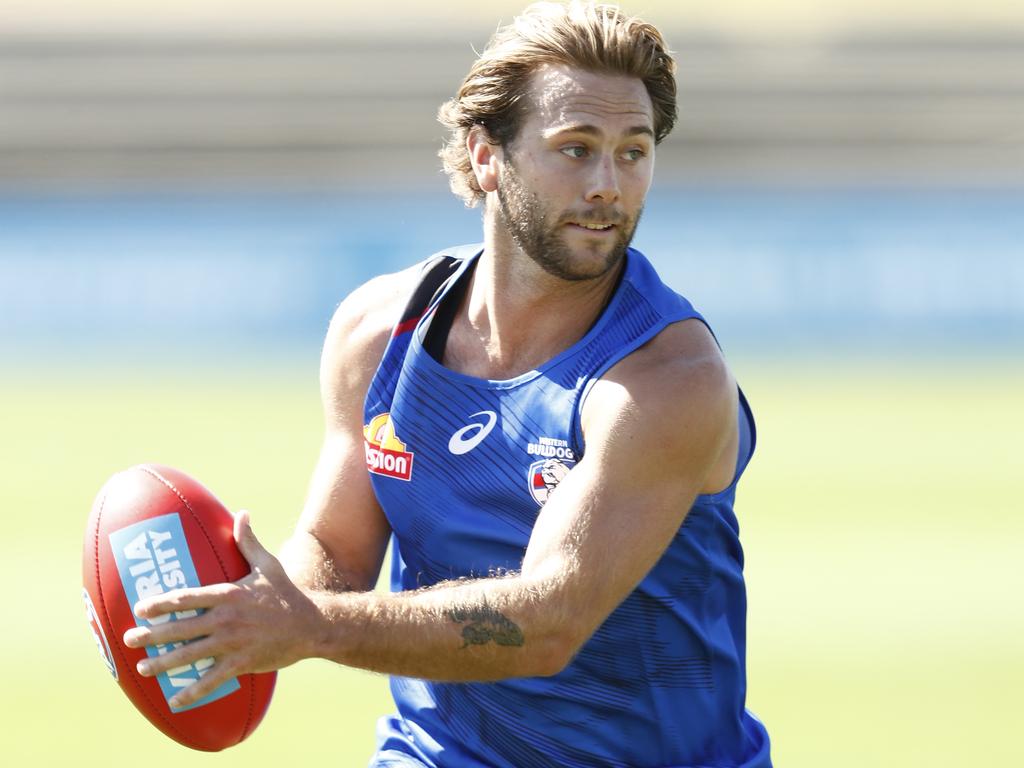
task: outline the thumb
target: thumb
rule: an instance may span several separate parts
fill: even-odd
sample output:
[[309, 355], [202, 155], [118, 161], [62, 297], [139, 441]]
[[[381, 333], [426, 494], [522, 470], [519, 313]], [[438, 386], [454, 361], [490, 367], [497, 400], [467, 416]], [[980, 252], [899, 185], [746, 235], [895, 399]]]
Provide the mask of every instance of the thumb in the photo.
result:
[[269, 554], [256, 537], [252, 529], [248, 510], [241, 510], [234, 515], [233, 536], [241, 552], [248, 562], [250, 566], [254, 568], [263, 563]]

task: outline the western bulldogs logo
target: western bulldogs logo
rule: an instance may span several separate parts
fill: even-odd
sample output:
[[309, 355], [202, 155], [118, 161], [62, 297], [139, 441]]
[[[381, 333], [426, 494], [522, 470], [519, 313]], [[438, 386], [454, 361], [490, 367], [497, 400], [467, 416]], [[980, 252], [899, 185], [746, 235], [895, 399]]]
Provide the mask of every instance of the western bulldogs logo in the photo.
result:
[[545, 504], [550, 494], [565, 477], [576, 461], [550, 458], [532, 463], [528, 471], [528, 480], [530, 492], [535, 501], [541, 506]]

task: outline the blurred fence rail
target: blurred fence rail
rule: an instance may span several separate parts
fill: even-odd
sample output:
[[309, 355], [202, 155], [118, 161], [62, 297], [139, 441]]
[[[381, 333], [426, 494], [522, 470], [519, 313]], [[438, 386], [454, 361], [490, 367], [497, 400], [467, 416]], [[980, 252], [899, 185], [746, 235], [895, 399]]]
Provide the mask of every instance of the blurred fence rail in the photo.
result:
[[[437, 39], [433, 39], [309, 37], [242, 39], [177, 35], [157, 38], [0, 37], [0, 185], [187, 183], [405, 184], [438, 183], [436, 152], [444, 134], [434, 118], [438, 105], [454, 91], [475, 56], [470, 41]], [[742, 42], [712, 35], [669, 34], [680, 61], [680, 125], [659, 151], [659, 176], [663, 180], [981, 184], [1020, 184], [1024, 176], [1024, 33], [842, 36], [826, 41]]]

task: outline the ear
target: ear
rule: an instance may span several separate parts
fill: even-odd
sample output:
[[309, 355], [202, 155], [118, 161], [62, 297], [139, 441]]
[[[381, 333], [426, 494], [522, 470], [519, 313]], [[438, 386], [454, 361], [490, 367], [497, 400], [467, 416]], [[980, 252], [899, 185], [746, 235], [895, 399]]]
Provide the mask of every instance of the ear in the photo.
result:
[[483, 192], [487, 193], [496, 191], [498, 182], [499, 166], [502, 156], [502, 146], [490, 142], [490, 138], [485, 128], [478, 125], [471, 128], [467, 136], [467, 148], [469, 156], [477, 182]]

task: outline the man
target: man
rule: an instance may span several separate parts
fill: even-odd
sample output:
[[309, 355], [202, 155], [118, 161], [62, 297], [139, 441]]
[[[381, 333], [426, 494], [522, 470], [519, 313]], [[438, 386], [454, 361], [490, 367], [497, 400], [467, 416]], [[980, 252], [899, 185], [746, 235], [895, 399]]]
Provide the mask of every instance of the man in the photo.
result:
[[[674, 65], [657, 30], [608, 6], [536, 4], [497, 34], [440, 116], [453, 134], [442, 154], [456, 193], [484, 205], [484, 244], [446, 253], [417, 268], [374, 280], [342, 302], [328, 332], [321, 366], [327, 435], [300, 522], [279, 563], [257, 543], [245, 512], [237, 516], [236, 537], [254, 572], [236, 584], [181, 591], [138, 604], [143, 618], [194, 607], [207, 610], [195, 619], [130, 630], [125, 640], [134, 646], [199, 638], [164, 657], [141, 662], [149, 675], [204, 656], [217, 659], [213, 669], [175, 702], [185, 706], [233, 675], [279, 668], [314, 655], [391, 675], [398, 714], [381, 722], [375, 766], [770, 766], [767, 732], [745, 709], [745, 597], [733, 499], [737, 481], [753, 450], [753, 420], [708, 328], [690, 304], [664, 286], [641, 253], [628, 248], [651, 181], [656, 147], [675, 119]], [[393, 542], [392, 594], [372, 593], [389, 539]]]

